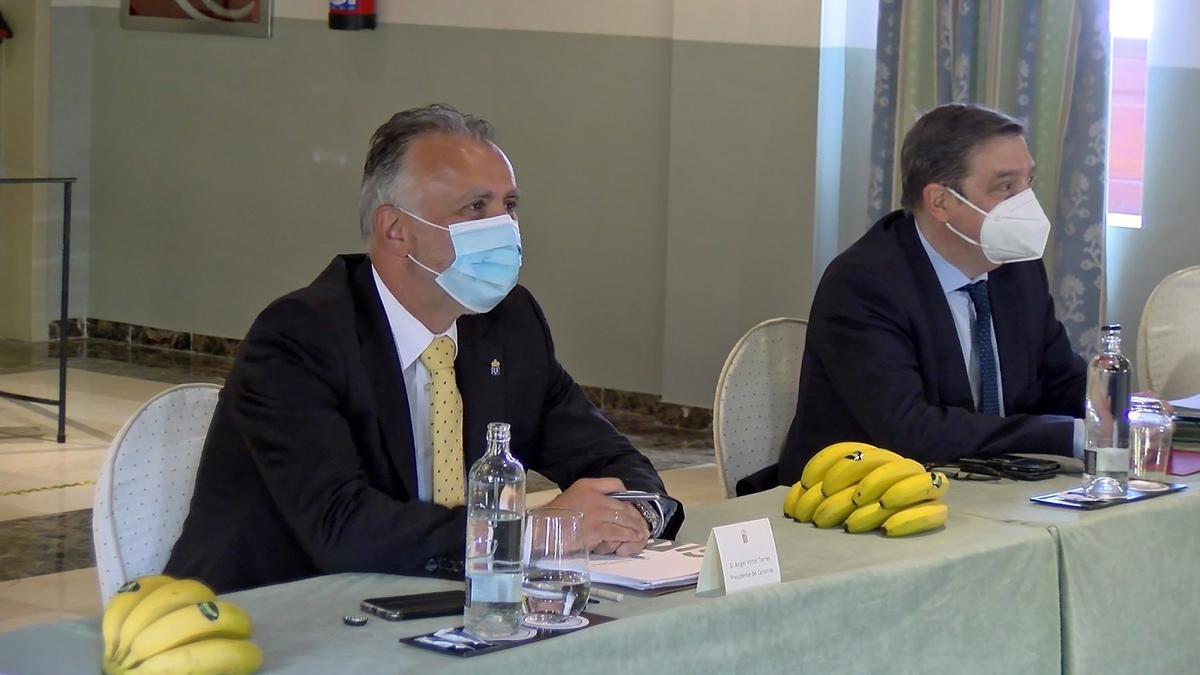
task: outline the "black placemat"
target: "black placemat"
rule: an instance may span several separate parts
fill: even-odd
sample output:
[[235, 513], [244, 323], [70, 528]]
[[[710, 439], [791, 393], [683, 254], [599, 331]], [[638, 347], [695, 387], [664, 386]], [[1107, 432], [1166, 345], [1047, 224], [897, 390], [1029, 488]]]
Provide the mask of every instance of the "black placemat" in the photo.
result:
[[399, 639], [400, 643], [441, 654], [463, 658], [483, 655], [531, 644], [553, 638], [578, 632], [614, 620], [613, 617], [584, 612], [583, 616], [589, 620], [588, 625], [573, 629], [557, 630], [537, 629], [532, 637], [522, 640], [507, 640], [494, 642], [487, 646], [481, 647], [468, 651], [445, 651], [434, 646], [416, 641], [420, 638], [433, 636], [437, 631]]
[[1030, 501], [1051, 506], [1089, 511], [1147, 499], [1177, 492], [1186, 488], [1187, 484], [1175, 483], [1173, 484], [1163, 484], [1166, 489], [1151, 491], [1142, 491], [1131, 487], [1127, 491], [1126, 496], [1114, 499], [1104, 500], [1089, 500], [1084, 492], [1084, 487], [1079, 487], [1069, 490], [1031, 497]]

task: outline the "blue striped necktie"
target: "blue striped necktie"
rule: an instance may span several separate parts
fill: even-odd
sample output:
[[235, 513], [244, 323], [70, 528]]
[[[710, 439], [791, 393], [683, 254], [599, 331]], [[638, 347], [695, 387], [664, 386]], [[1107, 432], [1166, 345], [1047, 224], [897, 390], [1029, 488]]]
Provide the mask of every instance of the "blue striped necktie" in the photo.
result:
[[993, 348], [991, 312], [986, 280], [981, 280], [964, 286], [959, 289], [967, 292], [975, 308], [975, 320], [972, 326], [972, 340], [979, 364], [980, 386], [978, 411], [987, 415], [1000, 416], [1000, 409], [997, 362]]

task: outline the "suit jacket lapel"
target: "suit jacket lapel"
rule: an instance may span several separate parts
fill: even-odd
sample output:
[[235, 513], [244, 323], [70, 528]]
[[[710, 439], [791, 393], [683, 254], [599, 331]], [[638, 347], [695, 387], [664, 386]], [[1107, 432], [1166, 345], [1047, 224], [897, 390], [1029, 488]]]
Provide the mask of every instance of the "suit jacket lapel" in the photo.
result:
[[365, 259], [353, 273], [356, 305], [357, 329], [363, 361], [375, 393], [377, 414], [385, 448], [409, 497], [415, 500], [419, 495], [415, 464], [415, 452], [407, 393], [393, 336], [374, 282], [369, 261]]
[[916, 224], [912, 217], [906, 215], [906, 219], [897, 224], [898, 236], [913, 273], [917, 288], [917, 294], [931, 334], [940, 402], [944, 405], [974, 409], [974, 401], [958, 335], [946, 297], [933, 266], [916, 233]]
[[506, 422], [504, 394], [507, 371], [501, 342], [488, 334], [489, 320], [486, 314], [465, 316], [458, 320], [458, 354], [455, 361], [456, 380], [463, 400], [464, 412], [463, 432], [464, 436], [464, 459], [467, 469], [482, 456], [486, 448], [486, 426], [492, 422]]

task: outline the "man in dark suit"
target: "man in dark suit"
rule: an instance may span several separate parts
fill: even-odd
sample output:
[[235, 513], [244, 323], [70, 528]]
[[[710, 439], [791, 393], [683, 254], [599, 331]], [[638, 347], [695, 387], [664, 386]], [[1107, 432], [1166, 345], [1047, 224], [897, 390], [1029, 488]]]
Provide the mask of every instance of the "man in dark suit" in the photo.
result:
[[796, 481], [808, 459], [823, 447], [836, 441], [861, 440], [927, 463], [950, 463], [964, 456], [1025, 451], [1081, 456], [1086, 364], [1071, 349], [1065, 329], [1056, 318], [1041, 257], [1050, 226], [1031, 189], [1034, 165], [1018, 121], [976, 106], [946, 105], [925, 114], [907, 134], [901, 154], [902, 210], [888, 214], [827, 267], [814, 298], [800, 378], [797, 410], [778, 466], [780, 482]]
[[556, 359], [545, 316], [529, 292], [515, 283], [522, 256], [516, 218], [518, 194], [511, 164], [493, 141], [489, 123], [441, 105], [399, 112], [374, 134], [364, 173], [359, 215], [370, 255], [338, 255], [313, 283], [272, 303], [253, 323], [224, 387], [202, 452], [190, 511], [166, 568], [168, 574], [198, 578], [222, 592], [336, 572], [461, 575], [465, 541], [464, 474], [484, 452], [487, 423], [510, 422], [512, 452], [526, 467], [545, 474], [565, 490], [550, 505], [583, 512], [592, 551], [628, 555], [641, 551], [650, 535], [671, 536], [682, 521], [682, 507], [669, 499], [661, 513], [647, 503], [618, 501], [606, 495], [627, 488], [666, 494], [654, 467], [597, 412]]

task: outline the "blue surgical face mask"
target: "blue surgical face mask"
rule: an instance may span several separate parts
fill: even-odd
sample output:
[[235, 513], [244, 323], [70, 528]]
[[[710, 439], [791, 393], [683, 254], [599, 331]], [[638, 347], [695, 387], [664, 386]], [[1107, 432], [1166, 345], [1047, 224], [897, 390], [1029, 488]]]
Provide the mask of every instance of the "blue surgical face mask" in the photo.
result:
[[418, 221], [435, 228], [449, 232], [456, 257], [449, 267], [439, 273], [417, 260], [411, 254], [407, 257], [417, 265], [435, 276], [436, 283], [453, 299], [471, 312], [484, 313], [491, 311], [515, 287], [522, 261], [522, 252], [519, 227], [516, 221], [508, 214], [477, 220], [457, 223], [449, 227], [434, 224], [398, 206], [396, 208]]

